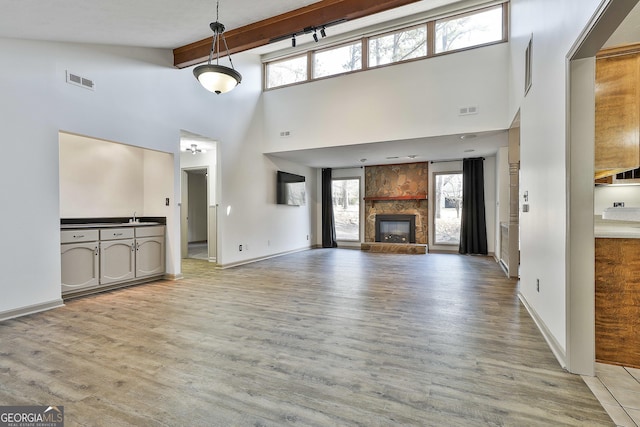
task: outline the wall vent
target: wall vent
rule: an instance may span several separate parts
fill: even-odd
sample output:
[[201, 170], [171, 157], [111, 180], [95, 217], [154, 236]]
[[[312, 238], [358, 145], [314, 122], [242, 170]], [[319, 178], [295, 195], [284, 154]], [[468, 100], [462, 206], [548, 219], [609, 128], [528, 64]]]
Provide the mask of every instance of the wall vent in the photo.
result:
[[463, 107], [460, 107], [459, 110], [459, 115], [467, 115], [478, 114], [478, 107], [476, 106], [467, 106]]
[[95, 90], [95, 83], [90, 79], [72, 73], [67, 70], [66, 73], [66, 82], [73, 85], [85, 88], [91, 90]]
[[284, 131], [280, 132], [280, 137], [289, 137], [290, 135], [290, 131]]

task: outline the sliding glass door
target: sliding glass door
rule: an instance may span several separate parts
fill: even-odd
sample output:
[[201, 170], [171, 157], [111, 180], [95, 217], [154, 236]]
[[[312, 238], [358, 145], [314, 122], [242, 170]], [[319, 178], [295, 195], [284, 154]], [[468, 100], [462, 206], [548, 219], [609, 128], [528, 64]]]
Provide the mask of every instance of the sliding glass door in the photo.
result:
[[360, 181], [357, 177], [347, 179], [332, 179], [332, 186], [333, 208], [336, 232], [336, 239], [339, 241], [360, 241]]
[[463, 186], [462, 173], [437, 173], [435, 176], [435, 198], [433, 203], [434, 215], [434, 229], [433, 243], [440, 245], [459, 245], [460, 241], [460, 233], [461, 215]]

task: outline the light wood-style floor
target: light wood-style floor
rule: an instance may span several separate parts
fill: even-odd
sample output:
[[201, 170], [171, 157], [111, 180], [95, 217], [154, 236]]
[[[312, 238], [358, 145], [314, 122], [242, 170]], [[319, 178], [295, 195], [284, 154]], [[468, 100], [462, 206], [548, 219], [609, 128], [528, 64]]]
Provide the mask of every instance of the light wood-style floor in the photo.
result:
[[561, 369], [517, 296], [517, 282], [507, 279], [492, 258], [440, 254], [418, 255], [372, 254], [354, 250], [315, 249], [226, 270], [216, 270], [206, 261], [186, 260], [183, 267], [184, 280], [159, 282], [69, 301], [63, 308], [0, 323], [0, 405], [64, 405], [66, 426], [578, 426], [609, 426], [614, 425], [582, 379]]

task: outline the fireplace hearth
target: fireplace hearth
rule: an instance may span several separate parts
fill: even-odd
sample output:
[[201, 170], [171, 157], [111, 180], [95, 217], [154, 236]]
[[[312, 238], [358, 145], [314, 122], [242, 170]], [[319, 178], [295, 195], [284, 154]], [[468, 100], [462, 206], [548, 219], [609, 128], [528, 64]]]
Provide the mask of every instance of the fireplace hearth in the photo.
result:
[[375, 224], [375, 241], [383, 243], [416, 243], [415, 222], [415, 215], [393, 214], [382, 214], [376, 215]]

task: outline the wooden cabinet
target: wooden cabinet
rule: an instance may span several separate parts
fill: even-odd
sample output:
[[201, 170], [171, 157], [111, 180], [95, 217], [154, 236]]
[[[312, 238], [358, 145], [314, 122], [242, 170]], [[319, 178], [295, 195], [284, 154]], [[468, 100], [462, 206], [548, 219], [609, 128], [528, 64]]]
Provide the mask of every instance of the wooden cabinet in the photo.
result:
[[628, 238], [595, 238], [595, 346], [596, 360], [600, 362], [640, 368], [640, 239]]
[[640, 167], [640, 44], [600, 51], [596, 58], [595, 109], [595, 179], [612, 175], [624, 171]]
[[152, 227], [136, 228], [135, 232], [136, 238], [135, 242], [136, 248], [136, 267], [135, 276], [138, 278], [162, 274], [165, 272], [164, 226], [162, 226]]
[[86, 289], [98, 286], [99, 282], [99, 251], [98, 234], [97, 230], [66, 230], [61, 232], [61, 284], [63, 293], [77, 290]]

